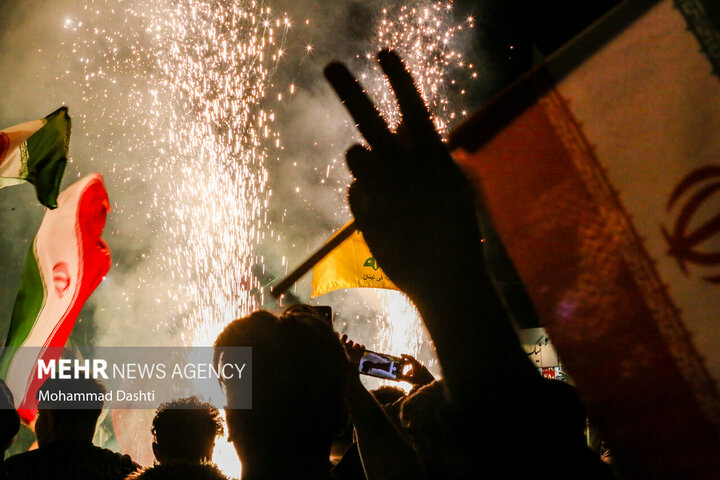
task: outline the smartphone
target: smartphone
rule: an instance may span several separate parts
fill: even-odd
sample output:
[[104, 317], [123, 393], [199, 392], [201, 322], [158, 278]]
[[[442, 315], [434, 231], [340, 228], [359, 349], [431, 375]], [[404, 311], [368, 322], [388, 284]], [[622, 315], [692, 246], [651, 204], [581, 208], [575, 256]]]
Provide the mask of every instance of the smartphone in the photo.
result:
[[406, 362], [402, 358], [386, 354], [366, 350], [358, 365], [359, 372], [363, 374], [380, 378], [394, 380], [402, 380], [406, 377], [405, 366]]
[[323, 319], [325, 319], [332, 327], [333, 323], [333, 316], [332, 307], [328, 306], [324, 306], [320, 305], [322, 306], [313, 306]]

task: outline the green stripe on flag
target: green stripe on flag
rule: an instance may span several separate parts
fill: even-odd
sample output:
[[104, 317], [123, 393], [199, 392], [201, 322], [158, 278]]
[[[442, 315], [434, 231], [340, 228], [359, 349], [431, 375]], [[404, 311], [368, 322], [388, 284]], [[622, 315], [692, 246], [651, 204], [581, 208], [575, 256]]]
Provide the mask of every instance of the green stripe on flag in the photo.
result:
[[674, 0], [675, 7], [681, 12], [687, 23], [689, 28], [694, 34], [701, 46], [701, 48], [713, 66], [713, 72], [716, 77], [720, 77], [720, 4], [715, 0]]
[[[12, 318], [7, 338], [5, 342], [5, 348], [21, 346], [30, 333], [46, 300], [45, 284], [37, 263], [33, 244], [28, 251], [18, 292], [12, 314]], [[0, 364], [0, 378], [6, 379], [9, 366], [12, 359], [12, 355], [3, 354]], [[14, 352], [15, 348], [11, 348], [8, 352]]]
[[50, 208], [56, 208], [59, 190], [67, 159], [71, 126], [67, 107], [62, 107], [46, 117], [47, 123], [27, 140], [27, 175], [26, 179], [36, 187], [38, 200], [44, 205]]

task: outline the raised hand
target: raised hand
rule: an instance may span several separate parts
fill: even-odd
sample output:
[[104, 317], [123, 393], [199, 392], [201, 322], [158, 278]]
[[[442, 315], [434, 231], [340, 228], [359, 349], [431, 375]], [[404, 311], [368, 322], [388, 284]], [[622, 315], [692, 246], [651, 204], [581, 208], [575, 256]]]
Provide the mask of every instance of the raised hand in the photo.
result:
[[366, 349], [365, 346], [351, 340], [349, 340], [347, 335], [343, 334], [340, 339], [345, 351], [347, 359], [356, 369], [359, 364]]
[[[325, 75], [349, 111], [370, 147], [355, 145], [347, 151], [347, 163], [355, 179], [349, 190], [349, 203], [356, 221], [379, 264], [394, 282], [414, 299], [432, 294], [439, 282], [457, 282], [469, 269], [479, 269], [479, 234], [475, 219], [474, 196], [468, 183], [453, 160], [435, 129], [426, 106], [402, 60], [393, 52], [385, 50], [378, 55], [379, 62], [395, 93], [402, 116], [401, 123], [395, 132], [391, 131], [359, 83], [342, 64], [333, 63], [326, 68]], [[453, 255], [446, 255], [451, 248]]]
[[410, 365], [412, 370], [402, 378], [415, 385], [421, 386], [429, 384], [435, 380], [434, 376], [430, 372], [425, 365], [424, 365], [412, 356], [407, 354], [402, 354], [401, 358], [405, 361], [405, 365]]

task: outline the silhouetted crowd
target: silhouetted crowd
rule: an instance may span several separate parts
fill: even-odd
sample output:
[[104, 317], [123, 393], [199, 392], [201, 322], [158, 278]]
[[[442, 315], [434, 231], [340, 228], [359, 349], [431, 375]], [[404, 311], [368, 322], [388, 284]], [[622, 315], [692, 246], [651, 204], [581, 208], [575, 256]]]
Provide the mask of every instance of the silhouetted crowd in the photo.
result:
[[[35, 429], [39, 448], [5, 459], [3, 473], [9, 479], [226, 479], [210, 461], [216, 436], [226, 431], [242, 464], [242, 479], [401, 479], [550, 478], [611, 479], [614, 473], [587, 447], [585, 409], [570, 384], [543, 378], [522, 349], [511, 320], [486, 268], [476, 214], [476, 196], [441, 141], [426, 107], [402, 61], [392, 52], [382, 51], [377, 58], [396, 95], [403, 121], [395, 131], [390, 130], [360, 85], [342, 64], [331, 64], [324, 72], [368, 143], [349, 148], [346, 161], [355, 179], [347, 195], [355, 221], [383, 270], [414, 302], [434, 343], [443, 376], [437, 381], [417, 360], [405, 358], [413, 366], [409, 379], [415, 385], [409, 393], [388, 386], [369, 392], [360, 381], [358, 364], [366, 348], [335, 333], [331, 324], [309, 305], [293, 305], [279, 315], [262, 310], [231, 322], [215, 340], [215, 365], [234, 362], [235, 346], [253, 347], [252, 409], [225, 409], [225, 428], [217, 409], [192, 397], [161, 405], [152, 423], [154, 466], [142, 469], [131, 458], [93, 445], [92, 440], [103, 404], [68, 410], [40, 404]], [[20, 426], [16, 411], [0, 408], [3, 445], [7, 447]], [[230, 378], [223, 383], [229, 406], [245, 386]], [[3, 401], [12, 402], [11, 395], [5, 388]]]

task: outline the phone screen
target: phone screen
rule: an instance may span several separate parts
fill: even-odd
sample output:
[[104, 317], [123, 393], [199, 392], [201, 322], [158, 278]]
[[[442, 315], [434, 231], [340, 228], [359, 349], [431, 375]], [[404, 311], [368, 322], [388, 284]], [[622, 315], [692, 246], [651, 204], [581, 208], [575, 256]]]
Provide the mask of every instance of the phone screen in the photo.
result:
[[404, 360], [400, 357], [369, 351], [365, 351], [358, 365], [359, 372], [366, 375], [392, 380], [396, 380], [403, 375], [403, 370]]

